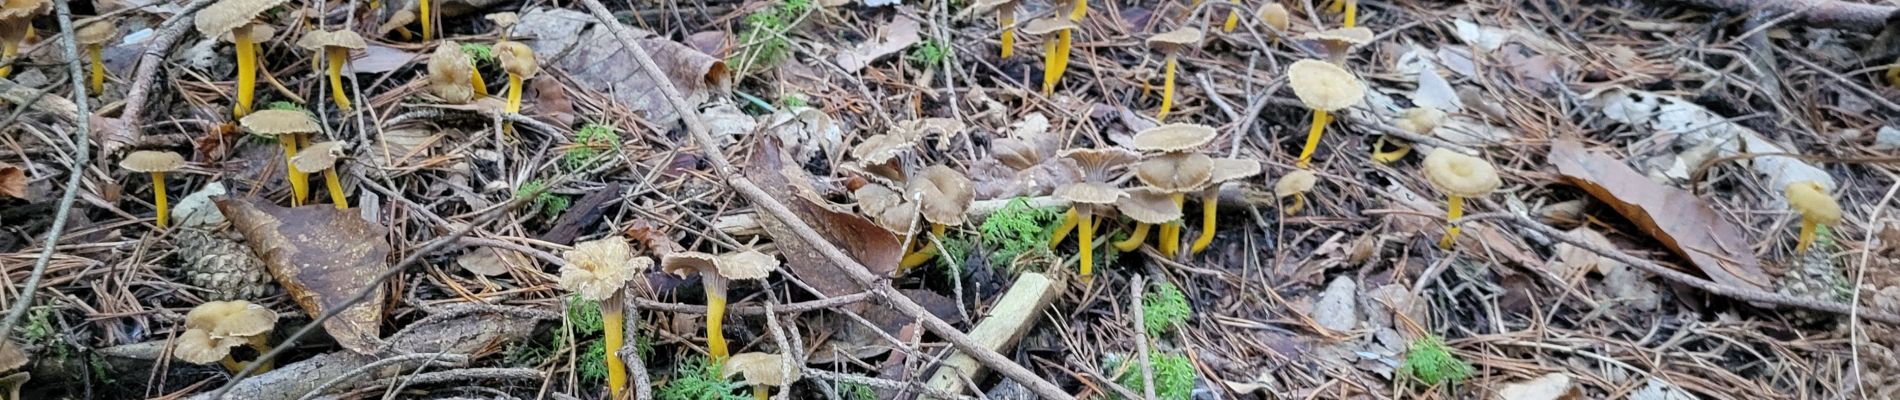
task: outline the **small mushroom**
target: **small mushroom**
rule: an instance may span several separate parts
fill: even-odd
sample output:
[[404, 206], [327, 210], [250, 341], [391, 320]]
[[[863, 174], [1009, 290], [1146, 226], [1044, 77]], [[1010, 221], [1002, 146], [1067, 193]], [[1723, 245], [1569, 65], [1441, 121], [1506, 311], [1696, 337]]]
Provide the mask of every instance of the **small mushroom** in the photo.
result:
[[444, 40], [431, 55], [428, 65], [429, 75], [429, 90], [444, 101], [453, 104], [464, 104], [474, 100], [475, 92], [472, 82], [472, 75], [475, 68], [472, 59], [461, 50], [461, 46], [455, 42]]
[[853, 146], [850, 152], [857, 161], [846, 164], [845, 168], [862, 175], [866, 178], [893, 187], [904, 186], [900, 183], [908, 181], [904, 170], [902, 156], [914, 150], [917, 139], [904, 132], [896, 132], [874, 135]]
[[492, 22], [496, 25], [500, 39], [505, 41], [510, 37], [513, 27], [518, 24], [519, 20], [518, 14], [514, 12], [498, 12], [485, 15], [484, 18]]
[[1330, 12], [1343, 14], [1342, 26], [1346, 28], [1351, 28], [1356, 26], [1358, 5], [1358, 0], [1328, 0], [1327, 5], [1328, 11]]
[[[226, 368], [235, 372], [243, 367], [230, 356], [230, 348], [247, 344], [260, 354], [268, 353], [268, 334], [273, 329], [279, 315], [268, 308], [242, 300], [229, 301], [215, 301], [203, 303], [188, 312], [185, 319], [185, 331], [178, 338], [173, 351], [174, 355], [187, 362], [203, 364], [221, 360]], [[265, 363], [260, 369], [267, 371], [272, 367]]]
[[[962, 225], [965, 221], [964, 214], [973, 202], [975, 194], [972, 181], [962, 173], [946, 166], [936, 165], [925, 169], [907, 183], [906, 196], [917, 204], [925, 220], [930, 223], [932, 235], [939, 240], [946, 239], [947, 226]], [[923, 248], [902, 258], [899, 267], [901, 271], [921, 265], [937, 255], [937, 247], [929, 241], [919, 241]]]
[[1202, 231], [1190, 249], [1190, 254], [1197, 254], [1205, 249], [1211, 242], [1218, 232], [1216, 227], [1220, 185], [1225, 182], [1246, 178], [1259, 174], [1261, 167], [1257, 160], [1230, 158], [1217, 158], [1211, 160], [1213, 173], [1201, 192], [1201, 203], [1203, 207], [1203, 218]]
[[538, 63], [531, 48], [519, 42], [508, 41], [495, 44], [494, 49], [498, 56], [499, 62], [509, 76], [509, 89], [506, 113], [520, 113], [523, 90], [523, 81], [538, 72]]
[[1181, 219], [1183, 215], [1180, 204], [1173, 201], [1173, 194], [1150, 187], [1141, 187], [1126, 191], [1130, 196], [1119, 199], [1116, 204], [1118, 211], [1137, 223], [1137, 227], [1126, 239], [1113, 244], [1118, 250], [1125, 252], [1133, 251], [1141, 245], [1153, 225], [1160, 224], [1168, 224]]
[[237, 103], [233, 110], [235, 118], [242, 118], [251, 113], [257, 72], [257, 55], [251, 30], [257, 25], [251, 22], [266, 11], [284, 3], [289, 0], [221, 0], [199, 11], [194, 19], [196, 29], [205, 37], [218, 37], [229, 33], [236, 52], [238, 71]]
[[1196, 149], [1209, 143], [1215, 138], [1215, 129], [1209, 126], [1194, 124], [1176, 123], [1162, 125], [1144, 130], [1135, 134], [1132, 139], [1132, 147], [1140, 151], [1183, 152]]
[[[1212, 158], [1200, 153], [1172, 152], [1142, 162], [1135, 166], [1136, 177], [1144, 184], [1163, 192], [1168, 193], [1177, 207], [1181, 207], [1186, 202], [1186, 193], [1196, 191], [1206, 184], [1213, 174]], [[1164, 256], [1172, 258], [1179, 250], [1181, 224], [1175, 220], [1161, 226], [1159, 249]]]
[[852, 192], [853, 196], [862, 212], [878, 225], [890, 231], [904, 235], [908, 235], [912, 230], [911, 223], [919, 216], [916, 204], [905, 201], [899, 193], [881, 184], [875, 183], [869, 183]]
[[1301, 36], [1301, 43], [1310, 49], [1325, 56], [1331, 63], [1343, 65], [1352, 49], [1370, 42], [1375, 36], [1370, 29], [1362, 27], [1347, 27], [1315, 32], [1307, 32]]
[[[1428, 154], [1424, 162], [1425, 174], [1429, 182], [1440, 191], [1447, 194], [1449, 207], [1448, 221], [1456, 222], [1463, 214], [1463, 199], [1469, 197], [1481, 197], [1489, 194], [1501, 186], [1501, 181], [1494, 168], [1488, 161], [1442, 148], [1437, 148]], [[1447, 234], [1439, 242], [1440, 248], [1451, 249], [1461, 228], [1454, 224], [1449, 226]]]
[[414, 40], [414, 33], [408, 29], [407, 25], [417, 21], [417, 17], [414, 11], [406, 9], [393, 11], [377, 29], [378, 35], [387, 36], [387, 34], [393, 31], [398, 33], [403, 41]]
[[308, 188], [307, 175], [297, 167], [293, 159], [298, 155], [298, 145], [303, 139], [304, 135], [315, 133], [320, 129], [317, 122], [311, 116], [300, 110], [263, 110], [243, 117], [239, 122], [242, 126], [253, 133], [277, 138], [286, 155], [287, 177], [290, 181], [293, 192], [292, 205], [301, 205], [308, 196]]
[[997, 12], [998, 24], [1001, 30], [1000, 37], [1000, 58], [1007, 59], [1013, 55], [1015, 32], [1016, 14], [1020, 0], [979, 0], [970, 6], [979, 9], [993, 9]]
[[633, 279], [651, 267], [653, 262], [650, 258], [632, 256], [629, 244], [624, 238], [615, 236], [606, 238], [577, 243], [572, 250], [565, 251], [558, 281], [561, 286], [586, 300], [598, 302], [604, 329], [605, 362], [611, 392], [617, 398], [627, 385], [624, 364], [617, 352], [624, 344], [624, 305], [622, 299], [623, 288]]
[[662, 265], [665, 271], [684, 277], [695, 274], [700, 276], [707, 299], [707, 346], [713, 362], [723, 362], [729, 354], [722, 328], [727, 304], [728, 280], [762, 280], [779, 267], [777, 259], [754, 249], [718, 255], [697, 252], [685, 251], [668, 254], [663, 258]]
[[[19, 346], [14, 344], [9, 340], [0, 337], [0, 372], [5, 372], [14, 370], [25, 366], [30, 360], [29, 355], [24, 352]], [[14, 396], [10, 398], [18, 398], [18, 396]]]
[[343, 153], [342, 142], [334, 141], [327, 141], [313, 144], [301, 150], [297, 156], [291, 158], [291, 162], [298, 170], [307, 173], [319, 171], [323, 172], [328, 192], [335, 207], [340, 210], [348, 208], [346, 195], [341, 185], [339, 176], [335, 168], [336, 163]]
[[1296, 61], [1288, 69], [1287, 76], [1296, 96], [1313, 111], [1313, 119], [1305, 144], [1297, 162], [1299, 168], [1307, 168], [1323, 134], [1325, 125], [1331, 120], [1328, 113], [1356, 106], [1363, 100], [1365, 87], [1354, 75], [1337, 65], [1310, 59]]
[[1286, 7], [1276, 2], [1269, 2], [1260, 9], [1259, 16], [1261, 23], [1270, 29], [1276, 44], [1290, 29], [1290, 22], [1289, 13]]
[[1293, 197], [1293, 203], [1284, 209], [1285, 215], [1295, 215], [1304, 209], [1304, 194], [1312, 189], [1317, 181], [1317, 175], [1309, 170], [1296, 170], [1291, 173], [1280, 178], [1277, 182], [1274, 189], [1276, 197], [1280, 198]]
[[0, 79], [10, 76], [13, 64], [18, 61], [11, 61], [19, 55], [20, 47], [33, 32], [31, 21], [34, 17], [44, 14], [50, 9], [51, 2], [47, 0], [5, 0], [0, 2], [0, 62], [5, 62], [5, 65], [0, 65]]
[[765, 400], [769, 398], [770, 387], [784, 387], [798, 380], [801, 374], [790, 356], [773, 353], [749, 352], [734, 355], [726, 361], [721, 370], [723, 377], [729, 379], [736, 375], [741, 377], [740, 384], [752, 386], [755, 400]]
[[164, 174], [185, 166], [185, 161], [182, 156], [176, 153], [167, 151], [136, 151], [127, 155], [120, 163], [120, 167], [128, 171], [150, 173], [153, 182], [154, 194], [154, 203], [156, 210], [156, 222], [159, 227], [169, 227], [169, 208]]
[[360, 35], [348, 30], [324, 31], [319, 30], [307, 33], [297, 42], [298, 46], [309, 50], [322, 52], [327, 65], [326, 71], [332, 91], [333, 102], [344, 112], [352, 109], [351, 103], [342, 83], [341, 72], [343, 65], [349, 58], [349, 51], [366, 49], [366, 43]]
[[[1428, 107], [1415, 107], [1404, 110], [1394, 124], [1399, 129], [1407, 132], [1424, 136], [1429, 135], [1446, 120], [1446, 113], [1437, 109]], [[1372, 158], [1376, 163], [1389, 164], [1398, 160], [1409, 154], [1411, 147], [1410, 143], [1399, 142], [1387, 135], [1380, 135], [1379, 139], [1374, 143]], [[1384, 150], [1389, 142], [1396, 149], [1389, 151]]]
[[5, 390], [5, 393], [9, 393], [8, 399], [15, 400], [22, 399], [20, 393], [25, 383], [30, 380], [31, 374], [27, 371], [21, 371], [9, 374], [0, 377], [0, 390]]
[[1200, 29], [1184, 27], [1152, 36], [1145, 41], [1149, 47], [1164, 54], [1166, 58], [1164, 62], [1164, 83], [1162, 103], [1156, 117], [1157, 121], [1164, 121], [1172, 106], [1175, 89], [1175, 80], [1179, 55], [1198, 46], [1203, 39], [1204, 35]]
[[1059, 186], [1053, 191], [1056, 198], [1070, 202], [1071, 207], [1065, 214], [1064, 221], [1052, 237], [1052, 245], [1060, 242], [1070, 229], [1078, 229], [1078, 249], [1080, 260], [1080, 274], [1085, 281], [1091, 280], [1093, 267], [1094, 219], [1095, 214], [1113, 210], [1112, 206], [1129, 194], [1107, 182], [1119, 169], [1137, 160], [1140, 154], [1128, 150], [1116, 148], [1096, 149], [1071, 149], [1063, 151], [1061, 157], [1073, 160], [1082, 173], [1083, 181]]
[[89, 88], [93, 94], [103, 93], [107, 72], [102, 61], [102, 49], [104, 44], [112, 39], [115, 33], [115, 26], [102, 17], [94, 17], [75, 22], [79, 27], [75, 33], [76, 42], [83, 46], [88, 58], [90, 67], [90, 75]]
[[[1063, 75], [1068, 64], [1072, 43], [1072, 31], [1079, 27], [1076, 21], [1057, 15], [1031, 21], [1023, 29], [1023, 33], [1044, 38], [1045, 63], [1042, 92], [1045, 96], [1052, 94], [1055, 86]], [[1055, 32], [1054, 38], [1048, 35]]]
[[1791, 207], [1802, 214], [1802, 229], [1797, 244], [1796, 252], [1805, 253], [1814, 240], [1819, 226], [1839, 224], [1843, 216], [1842, 208], [1820, 183], [1812, 181], [1802, 181], [1789, 184], [1783, 189]]

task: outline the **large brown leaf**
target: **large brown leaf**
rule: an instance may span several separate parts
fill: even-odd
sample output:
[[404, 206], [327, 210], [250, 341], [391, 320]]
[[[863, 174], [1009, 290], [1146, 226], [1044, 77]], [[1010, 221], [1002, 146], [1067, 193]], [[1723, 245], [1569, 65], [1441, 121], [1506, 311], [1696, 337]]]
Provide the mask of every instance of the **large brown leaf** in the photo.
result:
[[1596, 198], [1609, 205], [1647, 234], [1659, 241], [1675, 253], [1689, 260], [1712, 280], [1725, 284], [1760, 289], [1770, 287], [1770, 278], [1761, 268], [1742, 229], [1716, 212], [1701, 199], [1684, 190], [1656, 183], [1613, 157], [1585, 150], [1579, 142], [1559, 139], [1553, 146], [1549, 156], [1551, 162], [1566, 181], [1582, 188]]
[[[768, 136], [761, 139], [746, 169], [746, 175], [764, 190], [780, 201], [827, 240], [854, 258], [874, 274], [887, 275], [895, 269], [901, 257], [900, 240], [896, 235], [860, 215], [830, 207], [829, 203], [818, 196], [807, 175], [795, 165], [783, 163], [784, 155], [776, 139]], [[794, 275], [829, 296], [857, 293], [864, 290], [814, 247], [797, 236], [786, 223], [765, 212], [760, 212], [761, 224], [786, 258], [788, 267]]]
[[[375, 276], [387, 267], [390, 247], [386, 242], [386, 229], [344, 210], [339, 210], [330, 205], [313, 205], [287, 209], [256, 198], [217, 199], [218, 207], [244, 237], [253, 252], [265, 261], [269, 271], [307, 313], [314, 317], [347, 301], [367, 285], [376, 285]], [[323, 324], [324, 329], [348, 350], [372, 355], [378, 344], [384, 290], [379, 287], [366, 301], [351, 306]]]
[[[539, 39], [525, 41], [541, 60], [543, 66], [564, 71], [578, 86], [603, 93], [661, 126], [671, 126], [681, 118], [660, 91], [657, 83], [641, 73], [632, 54], [625, 49], [606, 27], [596, 24], [592, 16], [579, 11], [559, 8], [538, 8], [522, 11], [519, 24], [513, 29], [515, 34]], [[637, 35], [637, 39], [688, 103], [697, 106], [712, 97], [713, 92], [726, 89], [729, 73], [723, 60], [638, 27], [626, 26]]]

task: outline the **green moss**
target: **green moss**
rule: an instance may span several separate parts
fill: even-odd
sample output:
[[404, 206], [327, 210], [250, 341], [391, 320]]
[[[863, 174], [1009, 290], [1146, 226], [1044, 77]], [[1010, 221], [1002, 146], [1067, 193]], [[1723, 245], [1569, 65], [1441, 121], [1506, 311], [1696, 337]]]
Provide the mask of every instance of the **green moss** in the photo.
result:
[[865, 384], [854, 382], [840, 382], [837, 389], [844, 398], [852, 400], [876, 400], [877, 396], [876, 390], [872, 387]]
[[1053, 228], [1052, 224], [1061, 215], [1056, 208], [1039, 208], [1031, 206], [1025, 198], [1017, 198], [1012, 200], [999, 210], [993, 213], [979, 226], [980, 242], [990, 253], [990, 260], [992, 265], [1008, 265], [1019, 256], [1026, 253], [1045, 253], [1049, 251], [1047, 243]]
[[306, 108], [296, 103], [288, 101], [274, 101], [266, 104], [266, 109], [271, 110], [309, 111]]
[[942, 65], [943, 61], [947, 58], [951, 49], [944, 41], [932, 39], [920, 42], [912, 46], [911, 50], [905, 58], [918, 67], [930, 68]]
[[779, 97], [777, 101], [779, 108], [790, 108], [805, 107], [809, 105], [808, 101], [805, 96], [797, 93], [789, 93]]
[[750, 396], [735, 395], [735, 392], [745, 388], [737, 383], [727, 380], [720, 376], [717, 366], [710, 365], [704, 357], [694, 357], [682, 361], [675, 370], [672, 379], [655, 391], [655, 398], [662, 400], [749, 400]]
[[1405, 359], [1397, 371], [1399, 375], [1427, 385], [1435, 386], [1444, 383], [1458, 383], [1473, 373], [1473, 367], [1451, 353], [1449, 348], [1439, 336], [1428, 336], [1415, 340], [1409, 344]]
[[[1190, 360], [1182, 354], [1151, 353], [1150, 362], [1156, 387], [1155, 394], [1157, 399], [1170, 400], [1188, 400], [1192, 398], [1192, 393], [1198, 376]], [[1111, 356], [1103, 363], [1106, 370], [1112, 372], [1121, 371], [1115, 382], [1136, 393], [1144, 393], [1145, 387], [1138, 360], [1124, 356]], [[1111, 398], [1122, 399], [1122, 397], [1111, 392]], [[1136, 363], [1127, 365], [1125, 369], [1123, 363]]]
[[1170, 328], [1182, 324], [1191, 316], [1192, 310], [1187, 300], [1182, 292], [1170, 282], [1158, 281], [1143, 297], [1143, 314], [1145, 326], [1148, 336], [1157, 337], [1163, 334]]
[[583, 381], [594, 382], [604, 382], [608, 372], [604, 359], [606, 352], [604, 340], [592, 340], [579, 354], [575, 364], [576, 373]]
[[515, 192], [515, 198], [527, 198], [530, 194], [534, 196], [527, 210], [530, 213], [540, 212], [550, 219], [556, 218], [571, 205], [567, 197], [546, 191], [545, 181], [535, 180], [521, 185]]
[[734, 65], [741, 73], [754, 71], [778, 63], [790, 54], [790, 42], [785, 36], [802, 17], [814, 7], [812, 0], [783, 0], [774, 5], [763, 8], [746, 16], [744, 20], [747, 29], [740, 36], [744, 47], [733, 53], [732, 58], [728, 60], [728, 65]]
[[621, 142], [616, 129], [611, 125], [596, 123], [588, 123], [575, 133], [574, 146], [570, 147], [563, 153], [562, 165], [571, 171], [578, 171], [592, 166], [606, 150], [616, 148]]
[[460, 44], [460, 50], [469, 56], [476, 62], [491, 62], [495, 57], [491, 45], [480, 43], [466, 42]]
[[574, 328], [576, 336], [583, 336], [590, 337], [602, 333], [604, 324], [598, 301], [582, 299], [577, 295], [570, 295], [566, 311], [569, 322]]
[[939, 265], [943, 267], [943, 271], [948, 279], [958, 279], [962, 277], [964, 265], [970, 250], [974, 245], [973, 240], [967, 236], [951, 235], [954, 237], [943, 239], [942, 244], [942, 253], [935, 259]]

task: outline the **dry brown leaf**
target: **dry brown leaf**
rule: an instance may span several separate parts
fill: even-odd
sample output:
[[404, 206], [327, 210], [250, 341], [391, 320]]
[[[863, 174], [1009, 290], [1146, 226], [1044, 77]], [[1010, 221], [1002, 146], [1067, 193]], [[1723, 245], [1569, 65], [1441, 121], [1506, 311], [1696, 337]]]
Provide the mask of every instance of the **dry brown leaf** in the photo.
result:
[[1761, 267], [1740, 227], [1718, 214], [1701, 199], [1684, 190], [1656, 183], [1613, 157], [1584, 150], [1580, 142], [1561, 140], [1552, 146], [1549, 158], [1566, 181], [1580, 187], [1597, 199], [1609, 205], [1647, 234], [1661, 242], [1673, 252], [1688, 259], [1715, 282], [1757, 289], [1768, 289], [1771, 280]]
[[[775, 138], [763, 136], [747, 165], [746, 175], [832, 243], [877, 275], [888, 275], [895, 270], [900, 257], [901, 244], [897, 236], [859, 215], [832, 207], [811, 187], [810, 180], [797, 166], [783, 163], [783, 151]], [[855, 293], [863, 290], [859, 284], [849, 278], [838, 265], [834, 264], [796, 234], [787, 224], [768, 213], [760, 213], [761, 223], [787, 260], [787, 265], [793, 274], [826, 295], [833, 296]]]
[[883, 25], [883, 31], [879, 37], [859, 44], [853, 48], [842, 51], [836, 57], [837, 64], [846, 71], [854, 73], [862, 69], [878, 59], [901, 51], [920, 41], [920, 25], [917, 21], [902, 15], [894, 15], [891, 22]]
[[0, 196], [19, 198], [26, 198], [27, 186], [29, 180], [21, 167], [0, 161]]
[[[677, 122], [679, 117], [655, 84], [640, 71], [634, 58], [607, 29], [594, 23], [592, 15], [568, 9], [537, 9], [523, 13], [514, 31], [518, 36], [544, 38], [527, 42], [547, 68], [565, 70], [576, 85], [608, 94], [617, 102], [638, 112], [660, 126], [669, 126]], [[697, 106], [710, 98], [710, 93], [725, 87], [729, 73], [723, 60], [699, 51], [687, 45], [657, 36], [648, 31], [629, 26], [640, 43], [689, 104]]]
[[[353, 211], [339, 210], [329, 205], [314, 205], [287, 209], [254, 197], [220, 199], [216, 203], [254, 252], [264, 260], [270, 272], [308, 314], [314, 317], [350, 299], [366, 285], [376, 285], [375, 276], [387, 267], [391, 247], [385, 242], [386, 228], [357, 217]], [[379, 331], [384, 289], [378, 288], [367, 300], [349, 307], [322, 325], [345, 349], [371, 355], [379, 345]]]
[[495, 276], [505, 274], [515, 266], [523, 266], [532, 265], [527, 256], [517, 251], [486, 247], [476, 247], [456, 258], [457, 265], [464, 269], [481, 276]]

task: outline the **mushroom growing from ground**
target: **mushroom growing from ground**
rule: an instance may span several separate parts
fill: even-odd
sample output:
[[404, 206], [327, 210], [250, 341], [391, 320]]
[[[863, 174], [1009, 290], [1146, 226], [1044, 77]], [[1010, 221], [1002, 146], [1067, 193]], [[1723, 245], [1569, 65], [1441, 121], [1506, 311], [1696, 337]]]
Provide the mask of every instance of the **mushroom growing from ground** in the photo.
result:
[[523, 94], [523, 81], [527, 78], [533, 76], [538, 70], [538, 63], [531, 48], [519, 42], [508, 41], [495, 44], [494, 49], [500, 64], [509, 76], [507, 104], [504, 112], [511, 113], [519, 113]]
[[623, 289], [627, 283], [651, 267], [654, 261], [645, 257], [634, 257], [626, 240], [617, 236], [578, 243], [562, 254], [565, 264], [561, 267], [558, 281], [562, 288], [574, 293], [581, 299], [598, 302], [604, 330], [605, 361], [611, 393], [618, 397], [627, 385], [624, 365], [617, 354], [624, 341]]
[[[936, 165], [925, 169], [907, 182], [906, 197], [916, 203], [925, 220], [930, 223], [930, 231], [935, 240], [946, 240], [947, 226], [962, 225], [965, 221], [964, 214], [973, 202], [975, 194], [972, 181], [962, 173], [943, 165]], [[919, 240], [922, 249], [903, 257], [899, 267], [901, 271], [921, 265], [937, 255], [937, 247], [929, 240]]]
[[79, 27], [75, 34], [76, 43], [83, 46], [89, 61], [90, 69], [89, 89], [96, 95], [103, 92], [105, 79], [107, 74], [102, 61], [102, 49], [104, 44], [113, 38], [115, 31], [115, 26], [102, 17], [95, 17], [76, 22]]
[[351, 102], [342, 84], [341, 71], [343, 65], [349, 58], [349, 51], [365, 49], [367, 44], [360, 35], [348, 30], [337, 30], [335, 31], [312, 31], [305, 34], [298, 42], [298, 46], [309, 50], [322, 52], [326, 65], [326, 71], [332, 91], [333, 102], [343, 111], [352, 110]]
[[699, 252], [685, 251], [668, 254], [663, 258], [662, 267], [666, 271], [683, 277], [696, 274], [700, 276], [707, 299], [707, 345], [710, 358], [716, 363], [725, 361], [729, 354], [727, 343], [723, 335], [723, 324], [727, 303], [728, 280], [762, 280], [779, 267], [779, 262], [772, 256], [753, 249], [739, 252], [716, 255]]
[[1352, 107], [1360, 103], [1364, 96], [1365, 87], [1353, 74], [1334, 64], [1304, 58], [1288, 67], [1287, 76], [1296, 96], [1313, 111], [1312, 123], [1302, 151], [1296, 165], [1301, 169], [1307, 168], [1323, 134], [1324, 127], [1331, 121], [1328, 113]]
[[1016, 16], [1019, 0], [980, 0], [970, 6], [980, 9], [994, 9], [997, 14], [999, 28], [1001, 29], [1000, 38], [1000, 58], [1007, 59], [1012, 56], [1014, 44]]
[[[1423, 136], [1429, 136], [1446, 118], [1446, 113], [1437, 109], [1428, 107], [1415, 107], [1404, 110], [1399, 118], [1393, 124], [1402, 131]], [[1377, 163], [1388, 164], [1401, 159], [1411, 151], [1411, 144], [1397, 141], [1388, 135], [1381, 135], [1373, 145], [1372, 159]], [[1396, 149], [1389, 151], [1383, 150], [1389, 142]]]
[[1172, 107], [1175, 91], [1175, 78], [1178, 65], [1178, 55], [1199, 45], [1203, 38], [1203, 33], [1198, 29], [1184, 27], [1179, 29], [1155, 35], [1147, 39], [1146, 43], [1150, 48], [1165, 54], [1162, 103], [1156, 117], [1157, 122], [1164, 121]]
[[251, 113], [256, 77], [257, 62], [256, 47], [252, 40], [254, 36], [251, 31], [254, 27], [252, 20], [268, 10], [288, 1], [286, 0], [221, 0], [197, 12], [194, 22], [196, 29], [205, 37], [218, 37], [228, 33], [232, 39], [237, 60], [237, 102], [233, 110], [235, 118], [242, 118]]
[[1094, 218], [1096, 214], [1112, 210], [1112, 205], [1129, 195], [1109, 182], [1120, 168], [1139, 159], [1139, 154], [1132, 151], [1116, 148], [1072, 149], [1063, 151], [1061, 157], [1073, 160], [1082, 173], [1083, 181], [1063, 185], [1056, 188], [1053, 194], [1056, 198], [1070, 202], [1071, 206], [1064, 216], [1064, 221], [1057, 231], [1058, 235], [1052, 235], [1052, 242], [1059, 242], [1061, 237], [1066, 235], [1068, 229], [1076, 228], [1078, 232], [1078, 249], [1080, 261], [1080, 273], [1084, 282], [1092, 279], [1093, 264]]
[[1370, 29], [1362, 27], [1347, 27], [1306, 33], [1301, 36], [1301, 43], [1310, 49], [1325, 56], [1331, 63], [1343, 65], [1352, 49], [1370, 42], [1375, 36]]
[[306, 174], [297, 168], [292, 160], [297, 156], [299, 143], [306, 134], [316, 133], [320, 128], [317, 122], [311, 116], [300, 110], [264, 110], [244, 117], [239, 121], [242, 126], [253, 133], [266, 136], [276, 137], [286, 156], [287, 175], [293, 191], [292, 205], [301, 205], [308, 196], [308, 184]]
[[30, 381], [30, 372], [24, 371], [12, 372], [25, 366], [31, 361], [29, 355], [22, 351], [21, 347], [4, 338], [0, 338], [0, 396], [7, 400], [21, 400], [20, 392], [25, 382]]
[[47, 0], [5, 0], [0, 2], [0, 62], [9, 62], [5, 65], [0, 67], [0, 78], [9, 77], [12, 70], [12, 64], [18, 63], [15, 59], [19, 54], [20, 47], [32, 32], [31, 20], [36, 16], [43, 14], [49, 10], [51, 3]]
[[1802, 214], [1802, 227], [1796, 248], [1796, 252], [1806, 252], [1814, 240], [1819, 227], [1838, 224], [1843, 216], [1842, 208], [1820, 183], [1812, 181], [1802, 181], [1789, 184], [1783, 191], [1791, 207]]
[[1117, 249], [1124, 252], [1133, 251], [1141, 245], [1153, 225], [1173, 223], [1183, 217], [1181, 206], [1173, 200], [1173, 194], [1150, 187], [1141, 187], [1125, 191], [1130, 195], [1120, 199], [1116, 204], [1118, 211], [1138, 223], [1136, 228], [1125, 240], [1113, 244]]
[[[1170, 194], [1176, 206], [1180, 207], [1185, 204], [1186, 193], [1197, 190], [1213, 175], [1211, 158], [1191, 151], [1205, 145], [1214, 139], [1216, 133], [1212, 127], [1194, 124], [1168, 124], [1138, 132], [1131, 143], [1136, 150], [1165, 152], [1162, 156], [1152, 158], [1136, 166], [1136, 177], [1147, 185]], [[1177, 252], [1180, 242], [1179, 235], [1181, 226], [1175, 222], [1161, 226], [1159, 249], [1164, 256], [1171, 257]]]
[[[204, 364], [221, 361], [227, 369], [234, 372], [242, 369], [242, 365], [230, 357], [230, 349], [246, 343], [261, 355], [269, 351], [268, 334], [273, 328], [279, 316], [270, 309], [242, 300], [205, 302], [187, 312], [185, 323], [186, 331], [179, 335], [172, 353], [180, 359], [191, 363]], [[268, 371], [271, 365], [263, 364], [261, 370]]]
[[298, 170], [306, 173], [320, 171], [324, 174], [326, 188], [335, 207], [340, 210], [348, 208], [347, 199], [336, 170], [335, 165], [342, 153], [342, 143], [337, 141], [327, 141], [313, 144], [301, 150], [298, 155], [291, 158], [291, 164]]
[[1304, 209], [1304, 194], [1312, 189], [1317, 181], [1317, 174], [1309, 170], [1296, 170], [1279, 179], [1275, 186], [1275, 194], [1277, 198], [1293, 197], [1292, 204], [1284, 207], [1284, 215], [1295, 215]]
[[1289, 13], [1286, 7], [1276, 2], [1269, 2], [1260, 9], [1259, 16], [1261, 23], [1271, 29], [1275, 43], [1277, 44], [1281, 37], [1285, 35], [1290, 27], [1290, 22]]
[[790, 356], [772, 353], [748, 352], [734, 355], [726, 361], [721, 371], [724, 378], [729, 379], [736, 375], [743, 377], [738, 383], [751, 386], [756, 400], [765, 400], [769, 398], [770, 387], [784, 387], [799, 380], [800, 372]]
[[474, 99], [475, 91], [472, 85], [472, 76], [475, 64], [456, 42], [444, 40], [431, 55], [428, 63], [429, 79], [429, 88], [432, 93], [446, 102], [454, 104], [466, 104]]
[[1439, 243], [1441, 248], [1451, 249], [1461, 229], [1455, 223], [1463, 214], [1463, 198], [1486, 196], [1501, 186], [1501, 181], [1494, 168], [1488, 161], [1442, 148], [1437, 148], [1428, 154], [1424, 162], [1425, 176], [1434, 187], [1448, 196], [1448, 221], [1453, 223]]
[[1196, 254], [1204, 250], [1211, 242], [1218, 232], [1216, 228], [1220, 185], [1225, 182], [1250, 177], [1258, 174], [1261, 170], [1260, 163], [1256, 160], [1232, 158], [1211, 159], [1213, 174], [1201, 190], [1201, 202], [1203, 209], [1203, 218], [1202, 231], [1190, 249], [1190, 254]]
[[1329, 11], [1343, 14], [1342, 26], [1346, 28], [1356, 27], [1358, 4], [1358, 0], [1330, 0]]
[[[1045, 64], [1044, 64], [1042, 93], [1046, 96], [1052, 94], [1055, 86], [1065, 72], [1072, 44], [1072, 31], [1078, 27], [1075, 21], [1065, 18], [1059, 14], [1029, 22], [1023, 29], [1023, 33], [1044, 38]], [[1048, 34], [1057, 33], [1052, 37]]]
[[156, 210], [156, 222], [159, 227], [169, 227], [169, 208], [164, 173], [172, 171], [184, 166], [185, 162], [182, 156], [176, 153], [167, 151], [134, 151], [126, 156], [119, 164], [121, 168], [135, 172], [150, 173], [153, 183], [154, 203]]

